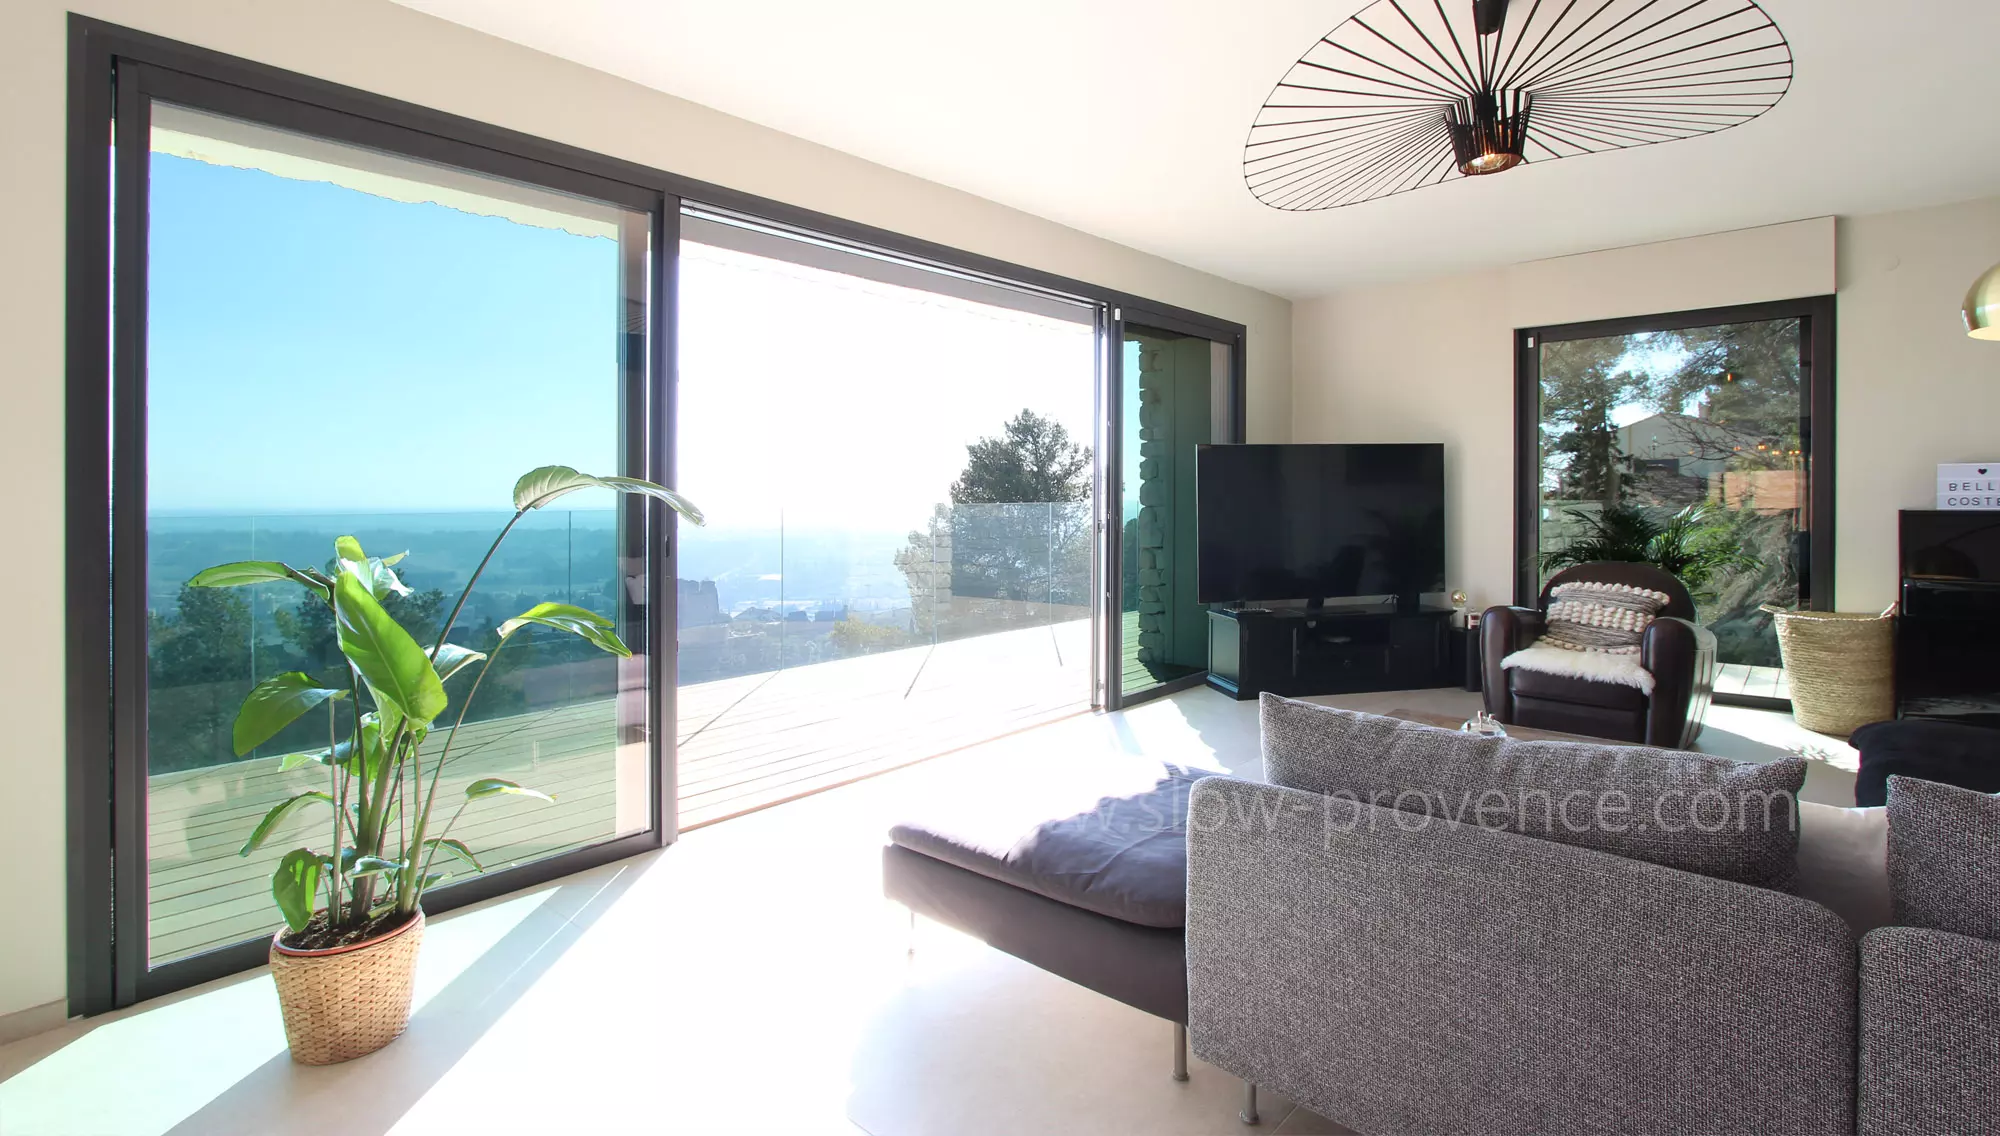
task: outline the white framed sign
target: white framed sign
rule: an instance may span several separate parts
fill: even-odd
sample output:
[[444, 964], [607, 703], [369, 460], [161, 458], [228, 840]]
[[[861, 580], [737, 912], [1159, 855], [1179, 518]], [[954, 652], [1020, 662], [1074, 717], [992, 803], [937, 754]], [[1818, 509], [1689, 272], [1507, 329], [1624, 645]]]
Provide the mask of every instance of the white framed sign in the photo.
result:
[[2000, 510], [2000, 462], [1979, 463], [1938, 464], [1937, 469], [1936, 509], [1941, 510], [1975, 511], [1980, 510]]

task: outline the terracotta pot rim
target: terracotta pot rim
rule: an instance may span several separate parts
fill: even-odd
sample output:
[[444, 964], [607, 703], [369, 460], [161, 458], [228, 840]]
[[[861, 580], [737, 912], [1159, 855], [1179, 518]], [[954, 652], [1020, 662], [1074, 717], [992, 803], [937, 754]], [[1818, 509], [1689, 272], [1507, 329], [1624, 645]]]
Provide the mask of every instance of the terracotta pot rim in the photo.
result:
[[420, 908], [412, 918], [388, 932], [354, 943], [329, 948], [313, 949], [300, 949], [287, 947], [280, 942], [287, 929], [282, 929], [274, 933], [271, 949], [272, 953], [291, 958], [305, 959], [330, 957], [366, 949], [389, 941], [422, 924], [425, 918]]

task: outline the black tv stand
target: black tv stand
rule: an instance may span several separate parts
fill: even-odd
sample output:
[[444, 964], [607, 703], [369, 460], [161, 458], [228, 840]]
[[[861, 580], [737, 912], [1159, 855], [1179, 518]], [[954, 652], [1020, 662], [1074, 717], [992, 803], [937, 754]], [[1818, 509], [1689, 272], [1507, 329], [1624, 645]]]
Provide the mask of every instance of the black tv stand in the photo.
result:
[[1253, 699], [1265, 691], [1291, 696], [1428, 688], [1452, 685], [1448, 662], [1449, 631], [1453, 608], [1420, 606], [1413, 610], [1400, 610], [1394, 605], [1350, 606], [1311, 606], [1301, 609], [1211, 609], [1209, 620], [1210, 652], [1209, 685], [1239, 700]]

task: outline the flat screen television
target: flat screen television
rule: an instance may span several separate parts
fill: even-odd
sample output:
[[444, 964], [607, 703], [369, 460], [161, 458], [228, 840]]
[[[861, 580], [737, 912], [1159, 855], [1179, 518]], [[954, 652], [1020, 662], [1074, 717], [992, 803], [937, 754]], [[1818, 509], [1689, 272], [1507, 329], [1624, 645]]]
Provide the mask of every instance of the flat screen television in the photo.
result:
[[1419, 605], [1423, 593], [1443, 591], [1445, 567], [1443, 448], [1441, 444], [1202, 445], [1197, 462], [1198, 600], [1206, 604], [1394, 595], [1405, 609]]

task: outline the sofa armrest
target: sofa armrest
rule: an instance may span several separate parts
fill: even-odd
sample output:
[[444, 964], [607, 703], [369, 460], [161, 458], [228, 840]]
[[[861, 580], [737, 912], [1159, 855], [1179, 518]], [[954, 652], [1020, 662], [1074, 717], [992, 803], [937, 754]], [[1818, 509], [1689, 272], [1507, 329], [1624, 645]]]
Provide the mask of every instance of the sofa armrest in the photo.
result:
[[1887, 927], [1872, 931], [1863, 939], [1860, 958], [1860, 1032], [1858, 1130], [1859, 1134], [1989, 1132], [2000, 1130], [2000, 942], [1917, 928]]
[[1536, 609], [1513, 606], [1494, 606], [1482, 613], [1480, 627], [1482, 693], [1486, 712], [1508, 724], [1515, 720], [1510, 688], [1501, 662], [1506, 656], [1531, 644], [1542, 635], [1545, 625], [1544, 614]]
[[1267, 1085], [1342, 1124], [1367, 1132], [1853, 1131], [1854, 938], [1839, 917], [1807, 900], [1579, 848], [1220, 776], [1200, 782], [1191, 793], [1187, 937], [1191, 1036], [1199, 1056], [1239, 1076]]

